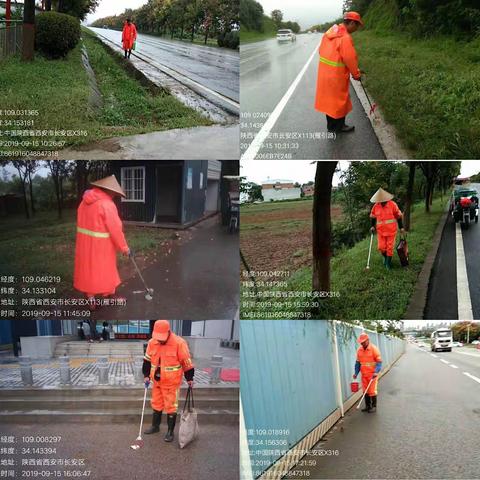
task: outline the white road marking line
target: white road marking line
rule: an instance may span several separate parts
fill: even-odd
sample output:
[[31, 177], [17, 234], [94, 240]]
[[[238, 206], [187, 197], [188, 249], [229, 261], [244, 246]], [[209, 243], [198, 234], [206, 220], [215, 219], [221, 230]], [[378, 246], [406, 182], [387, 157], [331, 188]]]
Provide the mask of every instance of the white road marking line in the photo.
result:
[[463, 372], [463, 374], [472, 379], [478, 383], [480, 384], [480, 378], [477, 377], [467, 372]]
[[455, 369], [458, 369], [458, 366], [451, 364], [449, 366]]
[[440, 359], [440, 361], [448, 365], [451, 363], [443, 359]]
[[456, 264], [457, 286], [458, 319], [467, 320], [473, 320], [473, 314], [466, 264], [462, 232], [460, 223], [456, 223]]
[[437, 358], [438, 358], [438, 356], [434, 354], [431, 354], [432, 357]]
[[241, 160], [254, 160], [256, 156], [281, 114], [283, 110], [293, 94], [314, 57], [318, 53], [319, 44], [318, 44], [304, 66], [290, 86], [283, 97], [269, 116], [267, 120], [264, 124], [247, 149], [241, 157]]

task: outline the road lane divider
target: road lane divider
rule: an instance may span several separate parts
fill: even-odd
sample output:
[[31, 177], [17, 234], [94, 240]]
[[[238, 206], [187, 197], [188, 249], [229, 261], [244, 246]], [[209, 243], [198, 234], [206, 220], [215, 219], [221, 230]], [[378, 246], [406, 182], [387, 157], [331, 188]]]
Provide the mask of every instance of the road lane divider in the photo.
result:
[[438, 356], [434, 354], [431, 354], [432, 357], [437, 358], [438, 358]]
[[467, 372], [463, 372], [463, 374], [480, 384], [480, 378], [477, 377]]
[[456, 262], [457, 284], [457, 300], [458, 318], [464, 320], [474, 320], [470, 293], [464, 248], [463, 243], [463, 237], [460, 223], [456, 223]]
[[449, 366], [455, 369], [458, 369], [458, 366], [451, 364]]
[[265, 140], [268, 136], [282, 113], [286, 105], [295, 91], [300, 82], [313, 59], [317, 54], [320, 42], [315, 48], [304, 66], [290, 86], [280, 101], [270, 115], [258, 133], [252, 141], [247, 149], [241, 157], [241, 160], [253, 160], [255, 159]]
[[451, 363], [443, 359], [440, 359], [440, 361], [448, 365]]

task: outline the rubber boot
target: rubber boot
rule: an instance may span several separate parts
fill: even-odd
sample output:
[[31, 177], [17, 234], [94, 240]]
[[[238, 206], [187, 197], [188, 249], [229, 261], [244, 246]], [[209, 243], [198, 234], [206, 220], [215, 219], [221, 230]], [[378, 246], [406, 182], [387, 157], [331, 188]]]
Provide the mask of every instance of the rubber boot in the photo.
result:
[[365, 400], [366, 406], [360, 411], [364, 412], [368, 412], [368, 414], [371, 410], [371, 398], [367, 393], [365, 396]]
[[351, 125], [344, 124], [340, 129], [339, 131], [345, 133], [353, 132], [355, 128], [354, 126], [349, 126]]
[[160, 429], [161, 418], [162, 416], [162, 411], [158, 411], [154, 410], [153, 413], [152, 419], [152, 423], [151, 427], [144, 431], [144, 434], [151, 434], [158, 433]]
[[371, 412], [376, 412], [377, 404], [377, 397], [376, 395], [371, 397], [372, 403], [372, 405]]
[[383, 266], [385, 266], [386, 268], [387, 262], [387, 257], [386, 253], [382, 253], [383, 259]]
[[176, 420], [176, 418], [177, 414], [168, 414], [167, 416], [168, 430], [166, 434], [165, 433], [164, 441], [167, 442], [172, 442], [174, 438], [174, 431]]
[[392, 258], [391, 256], [387, 256], [386, 259], [386, 268], [389, 270], [393, 269], [392, 268]]
[[127, 59], [127, 55], [128, 53], [126, 49], [124, 52], [124, 58]]

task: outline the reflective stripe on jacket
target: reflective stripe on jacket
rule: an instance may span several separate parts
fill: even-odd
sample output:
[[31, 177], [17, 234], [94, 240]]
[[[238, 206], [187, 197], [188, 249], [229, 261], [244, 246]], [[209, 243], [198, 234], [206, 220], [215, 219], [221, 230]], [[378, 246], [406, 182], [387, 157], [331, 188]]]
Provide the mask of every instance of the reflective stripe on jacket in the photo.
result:
[[376, 218], [376, 229], [378, 234], [384, 236], [395, 236], [397, 231], [397, 220], [403, 216], [397, 204], [391, 200], [382, 205], [382, 203], [376, 203], [372, 208], [370, 216], [372, 218]]

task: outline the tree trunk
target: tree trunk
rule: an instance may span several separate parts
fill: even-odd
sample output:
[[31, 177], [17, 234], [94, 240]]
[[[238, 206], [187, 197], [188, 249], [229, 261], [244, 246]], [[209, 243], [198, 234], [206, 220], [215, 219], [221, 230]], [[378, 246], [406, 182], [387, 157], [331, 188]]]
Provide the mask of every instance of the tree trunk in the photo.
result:
[[195, 29], [195, 24], [192, 25], [192, 30], [191, 41], [193, 44], [194, 39]]
[[34, 203], [33, 188], [30, 169], [28, 172], [29, 184], [30, 199], [32, 216], [34, 216], [36, 212]]
[[52, 7], [52, 0], [45, 0], [45, 11], [51, 11]]
[[313, 292], [330, 291], [330, 268], [331, 246], [331, 202], [332, 180], [338, 161], [323, 161], [317, 163], [316, 169], [314, 199], [313, 202], [313, 217], [312, 248], [313, 258], [312, 281], [312, 288]]
[[415, 178], [416, 162], [409, 162], [409, 175], [407, 189], [406, 199], [404, 211], [404, 222], [403, 222], [405, 230], [408, 231], [410, 230], [411, 212], [411, 208], [413, 197], [414, 180]]
[[61, 204], [60, 191], [59, 180], [58, 175], [54, 176], [52, 175], [54, 183], [56, 196], [57, 201], [57, 205], [58, 219], [62, 219], [62, 209]]
[[207, 45], [208, 38], [209, 34], [209, 26], [206, 30], [204, 41], [204, 44]]

